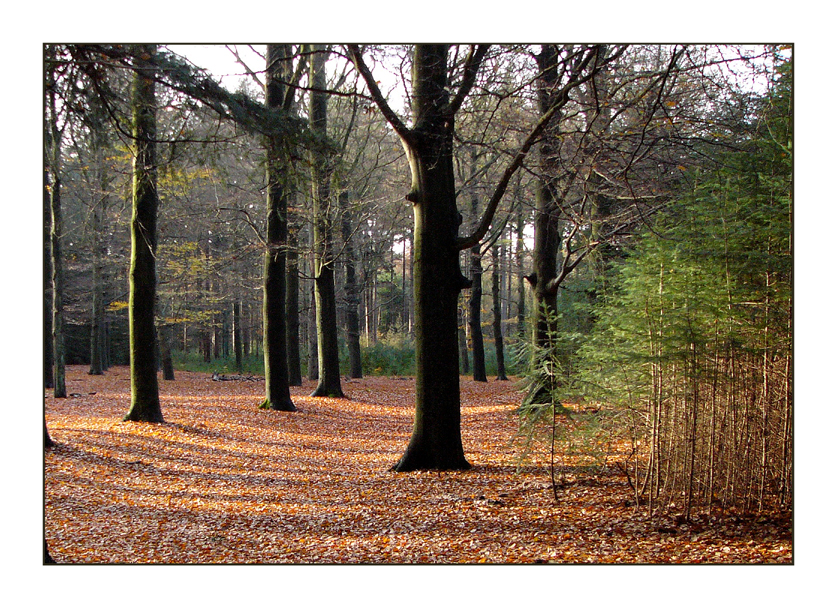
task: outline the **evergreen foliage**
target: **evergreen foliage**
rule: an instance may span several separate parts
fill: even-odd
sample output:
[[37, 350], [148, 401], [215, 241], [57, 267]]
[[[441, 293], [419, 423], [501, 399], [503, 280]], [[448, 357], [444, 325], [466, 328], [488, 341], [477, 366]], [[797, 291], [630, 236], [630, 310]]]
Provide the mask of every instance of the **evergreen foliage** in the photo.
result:
[[595, 310], [595, 330], [579, 351], [582, 369], [577, 376], [591, 396], [624, 413], [635, 447], [633, 460], [625, 470], [632, 474], [638, 501], [647, 501], [648, 508], [676, 506], [688, 515], [699, 505], [764, 509], [772, 502], [787, 505], [792, 497], [792, 392], [791, 379], [792, 300], [791, 197], [792, 160], [790, 64], [783, 65], [752, 126], [754, 135], [741, 151], [725, 154], [716, 168], [695, 172], [693, 192], [675, 202], [631, 248], [625, 262], [614, 269], [612, 287]]

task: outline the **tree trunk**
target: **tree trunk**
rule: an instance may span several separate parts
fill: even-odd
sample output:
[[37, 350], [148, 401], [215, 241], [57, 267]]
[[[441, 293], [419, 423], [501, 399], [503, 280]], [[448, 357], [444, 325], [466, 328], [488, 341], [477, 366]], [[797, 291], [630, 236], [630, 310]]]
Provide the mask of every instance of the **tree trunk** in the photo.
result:
[[345, 273], [345, 300], [347, 344], [349, 356], [350, 378], [363, 378], [360, 343], [360, 326], [358, 312], [358, 288], [356, 279], [353, 240], [349, 204], [349, 192], [344, 187], [340, 193], [339, 197], [341, 216], [341, 234], [344, 245], [343, 249]]
[[[533, 259], [534, 273], [530, 279], [534, 288], [534, 302], [535, 310], [534, 339], [536, 345], [541, 346], [548, 344], [548, 333], [555, 329], [550, 322], [551, 316], [557, 309], [557, 288], [553, 281], [557, 276], [557, 258], [561, 243], [561, 224], [557, 202], [557, 189], [554, 180], [556, 173], [552, 133], [547, 132], [538, 148], [539, 160], [539, 174], [536, 195], [535, 237]], [[554, 45], [543, 45], [542, 50], [537, 59], [540, 72], [538, 83], [539, 108], [543, 114], [553, 105], [551, 98], [557, 84], [557, 50]]]
[[471, 468], [464, 455], [461, 437], [457, 331], [457, 304], [460, 291], [468, 284], [460, 269], [456, 239], [461, 217], [457, 210], [453, 167], [452, 144], [454, 116], [448, 111], [447, 72], [447, 45], [417, 45], [415, 51], [413, 65], [413, 110], [414, 126], [406, 146], [412, 174], [412, 188], [407, 197], [414, 205], [414, 287], [416, 347], [416, 407], [412, 437], [403, 456], [393, 469], [400, 472], [421, 469], [457, 470]]
[[157, 53], [155, 45], [136, 45], [134, 62], [135, 68], [132, 92], [134, 153], [133, 167], [133, 210], [131, 226], [132, 243], [129, 294], [129, 313], [131, 392], [131, 406], [123, 420], [151, 422], [164, 422], [160, 405], [157, 375], [155, 315], [156, 283], [156, 219], [158, 202], [156, 178], [156, 112], [153, 56]]
[[101, 188], [101, 193], [93, 203], [92, 218], [93, 286], [90, 345], [90, 375], [102, 375], [104, 367], [103, 360], [103, 337], [104, 313], [103, 294], [104, 290], [103, 271], [104, 260], [106, 253], [102, 242], [103, 218], [107, 210], [107, 190], [108, 186], [105, 171], [102, 146], [100, 142], [101, 136], [96, 136], [96, 169], [99, 173], [99, 184]]
[[171, 381], [175, 380], [175, 375], [171, 351], [172, 329], [170, 325], [162, 324], [159, 329], [158, 335], [160, 348], [160, 356], [163, 375], [163, 379], [167, 381]]
[[[330, 177], [329, 160], [323, 151], [317, 150], [312, 153], [312, 178], [314, 217], [314, 272], [317, 326], [319, 382], [311, 397], [343, 397], [340, 378], [336, 299], [334, 276], [334, 262], [331, 249], [332, 229], [329, 204], [330, 200]], [[311, 81], [313, 89], [310, 93], [310, 119], [312, 131], [325, 140], [327, 136], [327, 100], [325, 74], [325, 63], [328, 53], [322, 45], [314, 45], [311, 60]]]
[[237, 373], [241, 374], [243, 370], [242, 332], [242, 326], [241, 303], [237, 296], [233, 303], [233, 348]]
[[43, 299], [43, 365], [44, 389], [54, 388], [54, 358], [52, 332], [52, 308], [53, 304], [52, 279], [52, 263], [51, 230], [52, 223], [51, 200], [51, 147], [48, 143], [51, 137], [48, 126], [44, 134], [44, 169], [43, 230], [43, 286], [44, 290]]
[[495, 245], [492, 249], [492, 263], [493, 267], [492, 276], [493, 327], [497, 367], [497, 380], [508, 380], [505, 369], [504, 348], [502, 329], [502, 318], [500, 292], [500, 263], [499, 248]]
[[46, 74], [50, 121], [45, 138], [49, 156], [49, 172], [51, 179], [49, 186], [50, 224], [50, 237], [51, 285], [52, 298], [51, 309], [51, 327], [52, 373], [53, 393], [55, 398], [65, 398], [67, 394], [65, 380], [65, 352], [63, 328], [63, 290], [64, 276], [61, 252], [62, 223], [61, 206], [61, 134], [58, 128], [56, 105], [55, 74], [51, 67]]
[[[267, 249], [265, 253], [263, 279], [263, 329], [265, 373], [265, 398], [260, 407], [280, 411], [296, 411], [290, 395], [287, 355], [285, 306], [286, 290], [286, 258], [288, 233], [287, 220], [287, 198], [286, 183], [288, 167], [282, 161], [282, 151], [278, 137], [266, 136], [267, 160]], [[267, 54], [266, 89], [266, 105], [270, 108], [281, 107], [286, 93], [284, 83], [288, 81], [290, 69], [290, 45], [268, 45]]]
[[[484, 345], [481, 323], [482, 283], [481, 247], [479, 242], [470, 249], [471, 273], [471, 292], [469, 302], [469, 320], [473, 357], [473, 377], [474, 381], [486, 382], [485, 358]], [[478, 198], [474, 189], [471, 196], [471, 219], [475, 226], [479, 223]], [[476, 162], [477, 158], [476, 152], [472, 147], [471, 154], [472, 179], [477, 174]]]
[[518, 201], [517, 208], [515, 258], [517, 269], [517, 333], [518, 339], [524, 339], [526, 334], [526, 301], [525, 278], [523, 258], [524, 254], [524, 236], [525, 224], [522, 201]]
[[[299, 237], [299, 219], [295, 209], [289, 213], [289, 245], [287, 253], [286, 313], [287, 323], [286, 331], [287, 337], [288, 381], [290, 386], [302, 386], [300, 343], [300, 326], [299, 253], [298, 249]], [[295, 197], [291, 198], [292, 207], [296, 208]]]
[[459, 352], [461, 367], [461, 374], [466, 375], [470, 373], [470, 360], [467, 342], [465, 314], [463, 310], [464, 303], [462, 306], [458, 305], [457, 310], [457, 328]]
[[43, 438], [44, 445], [44, 449], [48, 449], [54, 447], [55, 444], [50, 435], [48, 431], [48, 428], [46, 424], [46, 420], [44, 420], [44, 440]]

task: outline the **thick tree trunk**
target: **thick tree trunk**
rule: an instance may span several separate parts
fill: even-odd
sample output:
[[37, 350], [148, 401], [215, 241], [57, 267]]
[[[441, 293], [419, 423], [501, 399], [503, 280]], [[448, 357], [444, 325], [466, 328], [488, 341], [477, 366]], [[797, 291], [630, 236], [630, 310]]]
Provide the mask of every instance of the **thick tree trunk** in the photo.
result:
[[135, 69], [132, 93], [133, 117], [133, 134], [135, 150], [133, 165], [133, 211], [131, 225], [132, 246], [129, 284], [129, 313], [131, 392], [131, 406], [123, 420], [151, 422], [164, 422], [160, 405], [157, 375], [155, 313], [156, 285], [157, 205], [156, 162], [156, 113], [153, 57], [156, 51], [155, 45], [136, 45], [135, 50]]
[[356, 279], [353, 240], [349, 204], [349, 192], [345, 188], [340, 191], [339, 198], [341, 217], [341, 234], [344, 245], [343, 250], [345, 274], [345, 306], [347, 345], [349, 356], [350, 378], [363, 378], [360, 343], [360, 326], [358, 312], [358, 288]]
[[412, 189], [408, 196], [414, 210], [414, 287], [416, 347], [416, 407], [412, 437], [403, 456], [393, 469], [400, 472], [421, 469], [455, 470], [469, 468], [462, 445], [460, 425], [459, 369], [457, 335], [457, 305], [460, 291], [468, 284], [461, 272], [456, 239], [461, 217], [457, 210], [453, 168], [452, 143], [454, 116], [447, 111], [449, 96], [447, 89], [447, 45], [417, 45], [413, 65], [413, 102], [414, 126], [411, 139], [406, 145], [412, 173]]
[[[312, 153], [312, 181], [314, 209], [315, 296], [316, 302], [319, 382], [311, 397], [343, 397], [340, 376], [337, 325], [337, 314], [332, 247], [332, 227], [330, 207], [330, 178], [329, 161], [325, 152], [318, 150]], [[324, 139], [327, 135], [327, 94], [323, 92], [326, 88], [325, 73], [325, 61], [328, 54], [321, 45], [314, 45], [311, 60], [311, 80], [313, 89], [310, 93], [310, 119], [312, 131]]]
[[[288, 378], [285, 306], [286, 290], [286, 252], [288, 232], [287, 221], [287, 195], [285, 184], [287, 167], [283, 166], [280, 143], [275, 136], [267, 136], [267, 251], [265, 252], [263, 278], [263, 327], [265, 374], [265, 398], [260, 407], [280, 411], [297, 411], [291, 399]], [[285, 86], [290, 70], [290, 45], [268, 45], [266, 83], [266, 103], [269, 108], [281, 107], [285, 93]]]
[[508, 380], [505, 369], [504, 346], [502, 328], [502, 319], [500, 289], [500, 264], [499, 247], [495, 245], [492, 249], [492, 291], [493, 313], [493, 329], [497, 366], [497, 380]]

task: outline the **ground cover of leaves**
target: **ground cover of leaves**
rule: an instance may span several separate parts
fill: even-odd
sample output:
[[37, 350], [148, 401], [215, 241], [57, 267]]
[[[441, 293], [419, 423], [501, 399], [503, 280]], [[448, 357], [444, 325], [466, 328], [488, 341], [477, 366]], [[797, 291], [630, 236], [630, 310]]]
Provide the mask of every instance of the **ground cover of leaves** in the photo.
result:
[[314, 383], [291, 389], [298, 413], [258, 410], [264, 383], [245, 380], [218, 382], [206, 374], [178, 372], [176, 380], [159, 383], [165, 424], [122, 423], [130, 398], [128, 368], [111, 368], [102, 376], [88, 376], [84, 366], [69, 366], [67, 378], [68, 399], [55, 399], [46, 392], [46, 422], [56, 446], [44, 453], [45, 535], [52, 557], [60, 563], [760, 563], [792, 563], [791, 523], [786, 516], [697, 517], [694, 521], [650, 520], [630, 504], [631, 489], [614, 465], [594, 474], [569, 475], [556, 503], [542, 456], [521, 467], [513, 440], [517, 426], [513, 411], [521, 400], [516, 383], [462, 379], [462, 432], [466, 455], [473, 468], [463, 472], [389, 472], [407, 445], [412, 425], [414, 380], [410, 378], [368, 378], [343, 382], [348, 399], [310, 398]]

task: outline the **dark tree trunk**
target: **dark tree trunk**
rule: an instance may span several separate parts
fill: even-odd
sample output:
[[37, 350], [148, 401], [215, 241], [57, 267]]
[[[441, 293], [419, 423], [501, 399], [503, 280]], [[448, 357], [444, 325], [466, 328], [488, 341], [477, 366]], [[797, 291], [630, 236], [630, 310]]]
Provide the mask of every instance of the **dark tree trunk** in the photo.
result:
[[233, 303], [233, 348], [237, 373], [241, 374], [243, 370], [242, 328], [242, 324], [241, 305], [240, 300], [236, 297]]
[[[319, 376], [318, 353], [318, 343], [316, 327], [316, 306], [313, 282], [308, 291], [308, 297], [309, 303], [307, 321], [308, 345], [307, 370], [307, 379], [313, 381], [318, 380]], [[312, 259], [310, 265], [313, 274], [314, 265]], [[313, 233], [311, 238], [313, 241]]]
[[52, 269], [51, 228], [52, 224], [50, 171], [51, 159], [49, 142], [51, 137], [47, 127], [44, 136], [44, 189], [43, 212], [43, 285], [44, 290], [43, 299], [43, 364], [44, 388], [54, 388], [54, 365], [52, 334]]
[[459, 353], [461, 365], [461, 374], [466, 375], [470, 373], [470, 360], [466, 332], [466, 322], [465, 315], [463, 311], [463, 306], [457, 306], [457, 322], [458, 326], [457, 330], [458, 338]]
[[526, 300], [525, 279], [524, 264], [523, 260], [524, 254], [524, 236], [525, 224], [522, 201], [519, 200], [517, 210], [516, 233], [515, 257], [517, 272], [517, 333], [518, 339], [524, 339], [526, 335]]
[[46, 564], [55, 564], [57, 563], [52, 557], [49, 552], [47, 542], [44, 538], [44, 555], [43, 562], [46, 566]]
[[131, 392], [131, 406], [123, 420], [151, 422], [164, 422], [160, 405], [157, 375], [155, 313], [156, 285], [156, 248], [157, 244], [156, 221], [158, 203], [156, 177], [156, 113], [153, 57], [156, 51], [155, 45], [136, 45], [135, 50], [135, 68], [132, 92], [134, 153], [133, 168], [133, 212], [131, 225], [132, 249], [129, 282], [129, 313]]
[[[486, 382], [485, 357], [481, 315], [482, 297], [482, 284], [481, 245], [478, 243], [470, 249], [471, 273], [471, 293], [469, 301], [469, 320], [473, 358], [473, 377], [474, 381]], [[475, 226], [479, 223], [478, 198], [474, 189], [471, 198], [471, 219]], [[476, 152], [472, 147], [471, 154], [471, 165], [472, 177], [476, 177], [477, 171], [476, 162], [477, 158]]]
[[[537, 345], [547, 345], [547, 333], [554, 329], [549, 322], [550, 315], [557, 311], [557, 286], [554, 281], [557, 276], [557, 259], [562, 237], [560, 212], [557, 203], [557, 188], [554, 180], [557, 173], [552, 133], [547, 132], [538, 148], [539, 174], [536, 197], [535, 239], [533, 256], [534, 272], [530, 279], [534, 289], [535, 320], [534, 329], [534, 340]], [[553, 45], [543, 45], [542, 50], [538, 57], [538, 64], [540, 71], [538, 86], [539, 108], [543, 114], [552, 106], [552, 96], [556, 88], [558, 75], [557, 64], [557, 48]]]
[[291, 203], [294, 210], [289, 213], [289, 245], [287, 253], [287, 272], [286, 297], [288, 380], [290, 386], [302, 386], [300, 343], [300, 306], [299, 253], [298, 247], [299, 241], [300, 218], [295, 209], [296, 205], [296, 200], [295, 196], [291, 198]]
[[415, 50], [413, 64], [413, 128], [406, 146], [412, 173], [412, 188], [407, 197], [414, 205], [414, 286], [416, 349], [416, 407], [412, 437], [403, 456], [393, 468], [397, 471], [424, 469], [454, 470], [471, 468], [464, 455], [460, 426], [459, 369], [457, 334], [457, 305], [460, 291], [468, 284], [459, 267], [459, 252], [456, 241], [461, 218], [457, 209], [453, 167], [452, 145], [454, 114], [450, 112], [447, 73], [447, 45], [418, 45]]
[[349, 192], [345, 188], [340, 191], [339, 197], [341, 216], [341, 234], [344, 245], [343, 251], [345, 272], [345, 307], [347, 342], [349, 356], [350, 378], [363, 378], [360, 343], [360, 326], [358, 312], [358, 289], [355, 272], [354, 252], [349, 204]]
[[504, 346], [502, 328], [502, 319], [500, 289], [500, 263], [499, 248], [495, 245], [492, 249], [492, 291], [493, 313], [493, 329], [497, 366], [497, 380], [508, 380], [505, 369]]
[[[329, 204], [330, 200], [330, 178], [329, 159], [324, 151], [316, 150], [312, 153], [312, 177], [314, 217], [314, 272], [317, 326], [319, 382], [311, 397], [343, 397], [340, 375], [337, 324], [337, 314], [332, 247], [332, 229]], [[312, 131], [325, 140], [327, 134], [327, 100], [325, 74], [325, 61], [328, 54], [321, 45], [314, 45], [311, 60], [311, 81], [313, 89], [310, 93], [310, 119]]]
[[63, 323], [63, 289], [64, 275], [61, 251], [62, 224], [61, 203], [61, 134], [58, 128], [56, 104], [55, 73], [50, 66], [46, 73], [46, 80], [50, 120], [44, 143], [48, 147], [49, 161], [48, 165], [51, 182], [49, 186], [50, 220], [50, 233], [51, 289], [52, 294], [51, 311], [51, 327], [52, 373], [53, 393], [56, 398], [66, 398], [65, 369], [65, 353]]
[[160, 358], [163, 374], [163, 379], [167, 381], [171, 381], [175, 380], [175, 375], [171, 351], [172, 333], [172, 326], [164, 324], [160, 326], [158, 334], [160, 349]]
[[55, 444], [50, 435], [46, 424], [46, 420], [44, 420], [44, 449], [48, 449], [53, 448]]
[[101, 375], [105, 368], [103, 351], [104, 347], [104, 263], [107, 252], [103, 239], [104, 228], [103, 224], [108, 208], [108, 191], [110, 186], [105, 163], [106, 137], [104, 133], [104, 111], [100, 104], [95, 102], [91, 114], [93, 144], [95, 148], [95, 171], [98, 178], [99, 193], [94, 195], [92, 214], [92, 250], [93, 290], [91, 319], [90, 362], [89, 375]]
[[[288, 378], [286, 324], [285, 312], [286, 284], [286, 253], [288, 233], [287, 218], [287, 195], [286, 184], [288, 167], [282, 161], [281, 143], [276, 136], [267, 136], [267, 249], [265, 253], [263, 281], [263, 327], [265, 374], [265, 400], [261, 403], [261, 408], [283, 411], [297, 411], [291, 399]], [[290, 72], [290, 45], [268, 45], [266, 81], [266, 103], [269, 108], [282, 107]]]

